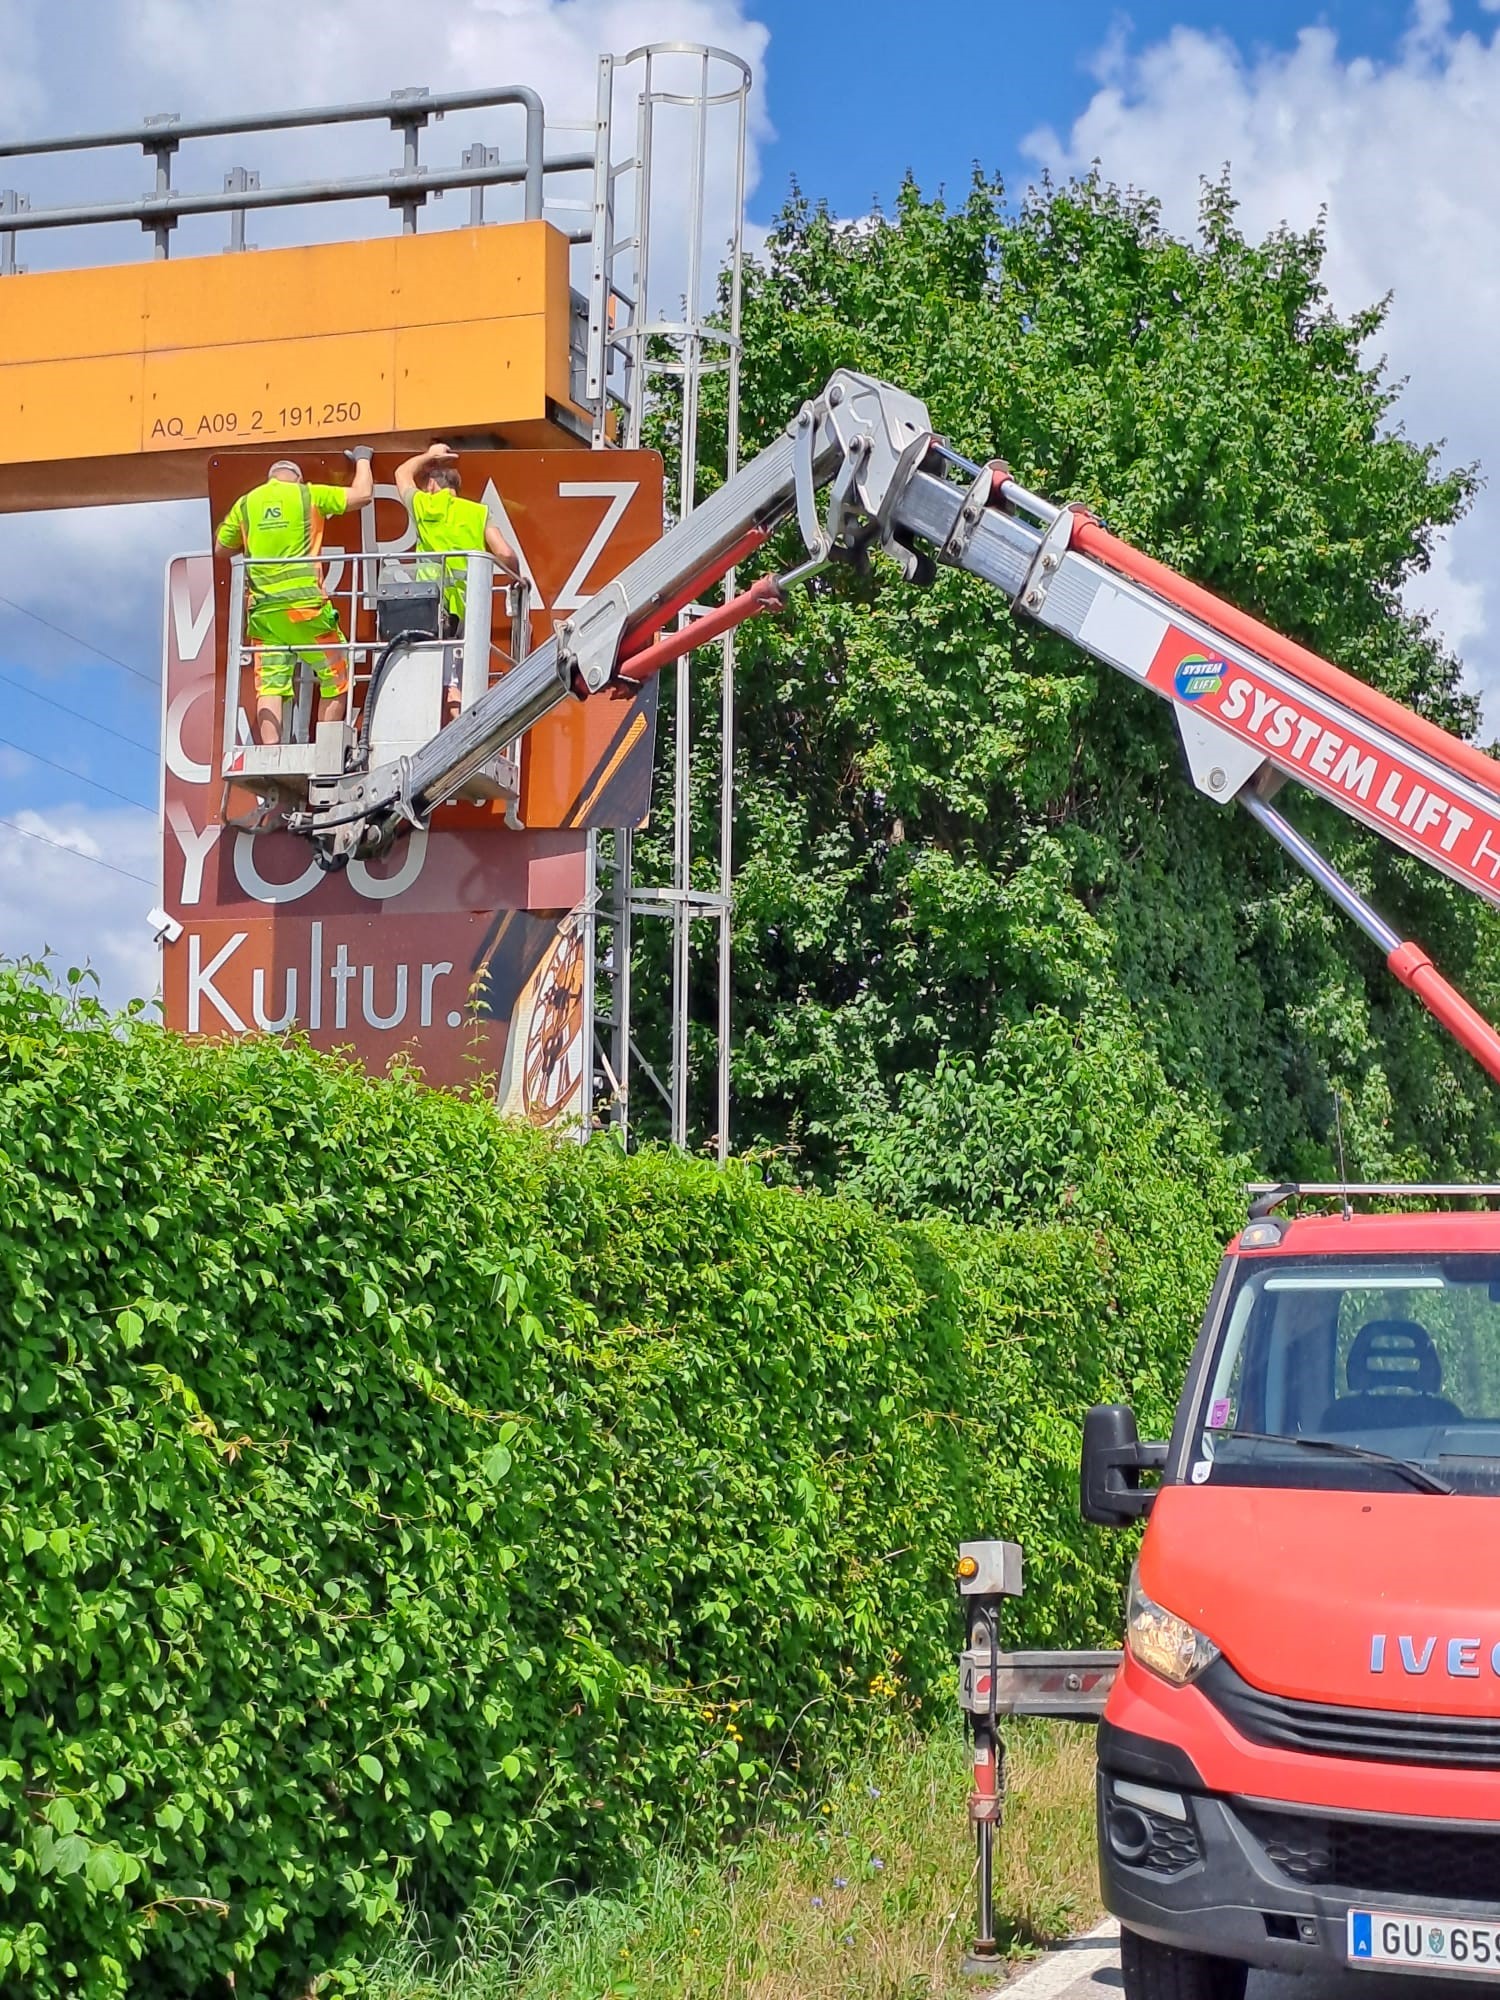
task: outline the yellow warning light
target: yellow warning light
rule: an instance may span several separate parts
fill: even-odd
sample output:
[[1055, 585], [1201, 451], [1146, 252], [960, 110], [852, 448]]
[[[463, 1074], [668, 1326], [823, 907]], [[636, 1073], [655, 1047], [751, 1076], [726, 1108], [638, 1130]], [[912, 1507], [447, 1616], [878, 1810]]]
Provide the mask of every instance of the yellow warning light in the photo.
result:
[[959, 1579], [965, 1581], [970, 1580], [977, 1575], [979, 1567], [977, 1559], [971, 1555], [964, 1555], [959, 1560], [957, 1566], [957, 1575]]

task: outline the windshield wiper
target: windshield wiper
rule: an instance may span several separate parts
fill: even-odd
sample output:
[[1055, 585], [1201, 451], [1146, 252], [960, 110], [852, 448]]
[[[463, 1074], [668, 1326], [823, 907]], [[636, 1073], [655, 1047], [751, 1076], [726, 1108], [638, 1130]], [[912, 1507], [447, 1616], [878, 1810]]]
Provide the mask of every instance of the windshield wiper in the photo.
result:
[[1214, 1437], [1288, 1445], [1372, 1463], [1393, 1471], [1419, 1490], [1449, 1495], [1457, 1491], [1449, 1482], [1416, 1462], [1346, 1441], [1315, 1436], [1275, 1434], [1238, 1429], [1221, 1429], [1208, 1432]]

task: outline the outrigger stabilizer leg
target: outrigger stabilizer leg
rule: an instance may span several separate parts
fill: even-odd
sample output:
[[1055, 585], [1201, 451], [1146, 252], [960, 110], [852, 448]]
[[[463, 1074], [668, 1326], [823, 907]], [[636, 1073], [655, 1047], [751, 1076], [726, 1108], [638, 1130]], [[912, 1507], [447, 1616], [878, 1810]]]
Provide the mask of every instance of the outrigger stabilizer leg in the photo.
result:
[[976, 1842], [976, 1931], [962, 1967], [966, 1973], [994, 1975], [1003, 1957], [995, 1934], [994, 1875], [996, 1848], [1004, 1811], [1005, 1753], [999, 1710], [1000, 1614], [1004, 1599], [1022, 1594], [1022, 1552], [1018, 1544], [1000, 1541], [961, 1544], [956, 1582], [965, 1618], [965, 1648], [960, 1660], [960, 1701], [972, 1747], [973, 1782], [967, 1807]]

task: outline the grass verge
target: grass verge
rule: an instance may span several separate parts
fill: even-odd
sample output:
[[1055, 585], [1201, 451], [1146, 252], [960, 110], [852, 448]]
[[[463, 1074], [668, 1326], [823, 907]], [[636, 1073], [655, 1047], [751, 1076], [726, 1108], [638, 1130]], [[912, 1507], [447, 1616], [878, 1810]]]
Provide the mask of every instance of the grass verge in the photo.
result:
[[[856, 2000], [944, 2000], [973, 1988], [957, 1971], [972, 1924], [973, 1843], [964, 1814], [969, 1771], [957, 1729], [899, 1741], [848, 1774], [798, 1823], [752, 1834], [725, 1860], [693, 1860], [668, 1854], [629, 1892], [528, 1906], [499, 1897], [471, 1921], [457, 1957], [437, 1965], [416, 1924], [358, 1984], [366, 2000]], [[1009, 1799], [996, 1889], [1000, 1936], [1016, 1954], [1089, 1924], [1098, 1914], [1092, 1815], [1093, 1737], [1088, 1729], [1036, 1723], [1009, 1730]]]

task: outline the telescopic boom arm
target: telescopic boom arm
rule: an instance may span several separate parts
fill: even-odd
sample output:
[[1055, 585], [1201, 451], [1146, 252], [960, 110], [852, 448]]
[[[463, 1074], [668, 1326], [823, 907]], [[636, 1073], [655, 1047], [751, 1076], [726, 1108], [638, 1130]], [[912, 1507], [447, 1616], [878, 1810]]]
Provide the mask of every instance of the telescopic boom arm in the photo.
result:
[[[875, 549], [897, 558], [910, 581], [930, 582], [940, 564], [960, 568], [996, 586], [1018, 611], [1172, 703], [1194, 785], [1217, 803], [1242, 802], [1384, 950], [1391, 968], [1499, 1081], [1500, 1037], [1438, 974], [1420, 948], [1402, 941], [1272, 808], [1268, 799], [1288, 776], [1491, 901], [1500, 904], [1500, 763], [1119, 540], [1082, 506], [1057, 506], [1021, 488], [1001, 461], [975, 467], [933, 432], [925, 405], [895, 387], [840, 370], [776, 440], [585, 605], [544, 644], [413, 755], [372, 771], [316, 782], [297, 826], [334, 862], [384, 847], [403, 823], [419, 824], [498, 751], [567, 699], [638, 686], [663, 665], [754, 614], [781, 606], [786, 589], [836, 560], [864, 566]], [[669, 624], [795, 512], [808, 561], [667, 633]]]

